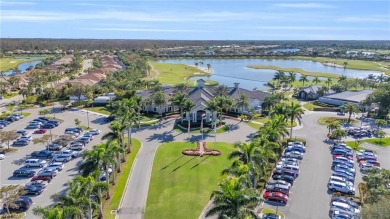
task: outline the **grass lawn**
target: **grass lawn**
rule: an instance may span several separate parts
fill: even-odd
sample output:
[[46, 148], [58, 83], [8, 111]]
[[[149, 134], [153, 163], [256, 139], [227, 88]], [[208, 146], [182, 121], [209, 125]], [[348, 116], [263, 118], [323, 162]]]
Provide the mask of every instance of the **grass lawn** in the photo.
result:
[[[117, 182], [115, 186], [111, 187], [111, 199], [107, 202], [105, 203], [104, 210], [104, 218], [109, 219], [114, 219], [115, 215], [110, 213], [112, 209], [113, 210], [117, 210], [119, 208], [119, 204], [123, 194], [124, 194], [124, 191], [128, 177], [129, 177], [132, 165], [135, 158], [141, 146], [141, 142], [137, 139], [132, 139], [133, 144], [132, 147], [132, 153], [128, 154], [126, 160], [127, 158], [126, 163], [122, 165], [122, 171], [118, 177], [117, 175]], [[127, 138], [126, 141], [127, 143]]]
[[198, 218], [201, 212], [210, 199], [211, 192], [217, 188], [221, 172], [223, 169], [230, 166], [232, 162], [227, 158], [230, 152], [234, 150], [233, 145], [228, 143], [212, 143], [208, 142], [208, 147], [217, 149], [222, 151], [222, 156], [208, 156], [200, 157], [184, 156], [181, 152], [183, 149], [196, 148], [196, 144], [187, 142], [171, 142], [173, 143], [162, 144], [158, 149], [154, 160], [153, 169], [149, 190], [145, 215], [145, 219], [158, 218], [168, 218], [172, 219], [179, 218]]
[[159, 72], [159, 75], [157, 79], [158, 79], [160, 83], [165, 84], [173, 85], [181, 83], [185, 83], [190, 77], [195, 76], [206, 76], [211, 74], [204, 72], [197, 68], [192, 66], [190, 66], [183, 64], [161, 63], [155, 62], [151, 62], [151, 64], [155, 67], [153, 68]]
[[302, 75], [315, 76], [322, 77], [339, 78], [340, 76], [341, 75], [331, 73], [321, 72], [309, 72], [299, 68], [285, 68], [276, 66], [266, 65], [250, 65], [252, 66], [247, 66], [247, 67], [255, 69], [269, 69], [277, 71], [277, 70], [281, 70], [285, 72], [289, 72], [291, 71], [302, 74]]
[[7, 71], [14, 68], [20, 64], [22, 63], [29, 62], [37, 60], [41, 60], [47, 57], [48, 56], [19, 56], [17, 57], [10, 57], [0, 58], [0, 71]]
[[32, 114], [28, 112], [24, 112], [22, 113], [23, 117], [27, 117], [31, 115]]
[[[323, 117], [319, 119], [318, 118], [317, 123], [318, 123], [322, 125], [326, 125], [326, 126], [336, 121], [339, 121], [341, 123], [346, 123], [348, 119], [347, 118], [335, 117]], [[351, 119], [351, 123], [357, 123], [357, 120], [353, 119]]]
[[[387, 138], [378, 139], [380, 138], [374, 138], [362, 140], [360, 140], [360, 143], [366, 142], [372, 144], [379, 146], [383, 146], [385, 147], [390, 146], [390, 137], [385, 137]], [[350, 141], [345, 143], [350, 146], [354, 146], [355, 142], [356, 141]]]
[[264, 214], [271, 213], [280, 215], [282, 218], [285, 218], [285, 216], [282, 212], [274, 210], [274, 209], [273, 209], [266, 208], [262, 209], [261, 213]]
[[86, 108], [86, 110], [99, 113], [107, 115], [109, 115], [112, 113], [105, 108], [107, 107], [102, 107], [102, 106], [100, 107], [94, 107]]
[[[218, 81], [210, 80], [205, 80], [205, 85], [208, 86], [216, 86], [220, 83]], [[195, 87], [197, 86], [197, 82], [194, 80], [188, 80], [187, 82], [190, 87]]]
[[10, 146], [9, 150], [7, 144], [4, 148], [0, 148], [0, 152], [6, 151], [5, 152], [7, 153], [16, 152], [20, 149], [16, 148], [11, 148]]
[[259, 122], [261, 123], [265, 123], [270, 120], [269, 119], [268, 117], [261, 117], [263, 118], [254, 119], [253, 121]]
[[385, 72], [388, 75], [390, 75], [390, 69], [383, 68], [383, 66], [388, 66], [388, 64], [381, 62], [370, 61], [360, 60], [340, 59], [331, 58], [327, 57], [314, 57], [298, 56], [295, 56], [291, 57], [287, 57], [293, 59], [309, 60], [324, 63], [327, 61], [329, 63], [335, 63], [335, 64], [343, 66], [343, 63], [346, 62], [348, 63], [346, 67], [349, 68], [354, 69], [369, 70], [373, 70]]
[[7, 99], [14, 97], [18, 95], [18, 93], [14, 92], [10, 92], [12, 93], [7, 93], [3, 96], [6, 100]]
[[257, 130], [264, 125], [256, 123], [250, 122], [246, 122], [244, 123], [251, 127]]

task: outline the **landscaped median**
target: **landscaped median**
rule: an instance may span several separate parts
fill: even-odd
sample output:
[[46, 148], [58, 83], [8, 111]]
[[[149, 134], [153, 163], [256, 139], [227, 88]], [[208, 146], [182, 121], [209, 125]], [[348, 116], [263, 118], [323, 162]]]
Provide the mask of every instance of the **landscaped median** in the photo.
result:
[[[390, 146], [390, 137], [385, 137], [387, 138], [381, 138], [383, 139], [377, 138], [372, 138], [368, 139], [360, 140], [359, 141], [360, 144], [365, 142], [371, 144], [378, 146], [386, 147]], [[356, 144], [356, 141], [350, 141], [346, 142], [346, 144], [352, 147]]]
[[222, 156], [205, 156], [201, 157], [188, 156], [182, 155], [182, 150], [187, 149], [196, 148], [196, 143], [186, 142], [173, 142], [160, 145], [155, 156], [148, 195], [145, 215], [145, 219], [160, 218], [198, 218], [204, 208], [210, 199], [211, 192], [216, 189], [219, 181], [220, 175], [223, 169], [230, 166], [232, 161], [228, 160], [228, 156], [234, 149], [232, 144], [220, 142], [215, 143], [207, 142], [207, 147], [211, 149], [217, 149], [222, 152]]
[[[317, 124], [318, 123], [321, 125], [327, 125], [325, 126], [329, 125], [334, 122], [337, 121], [341, 123], [346, 123], [348, 122], [348, 118], [338, 117], [322, 117], [317, 120]], [[357, 120], [353, 119], [351, 119], [350, 123], [357, 123]]]
[[[129, 154], [127, 154], [126, 163], [122, 164], [122, 172], [118, 176], [116, 185], [111, 187], [110, 191], [112, 195], [110, 200], [106, 201], [104, 205], [104, 217], [105, 219], [109, 219], [109, 218], [113, 219], [115, 218], [115, 214], [111, 214], [112, 209], [113, 210], [118, 210], [121, 199], [124, 194], [125, 187], [128, 179], [130, 175], [133, 163], [136, 156], [141, 146], [141, 142], [137, 139], [132, 138], [132, 149], [131, 147], [132, 152]], [[127, 142], [127, 139], [125, 139], [125, 142]]]

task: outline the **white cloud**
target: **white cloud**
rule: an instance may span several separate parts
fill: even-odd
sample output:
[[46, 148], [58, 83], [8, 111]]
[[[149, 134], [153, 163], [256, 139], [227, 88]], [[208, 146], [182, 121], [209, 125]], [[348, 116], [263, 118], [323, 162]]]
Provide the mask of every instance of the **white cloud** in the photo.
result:
[[83, 30], [87, 30], [102, 31], [114, 31], [133, 32], [210, 32], [208, 31], [199, 30], [181, 29], [155, 29], [151, 28], [146, 29], [142, 28], [83, 28]]
[[374, 16], [370, 15], [372, 16], [362, 16], [358, 17], [352, 16], [336, 18], [335, 21], [344, 22], [388, 22], [389, 24], [390, 20], [390, 16]]
[[4, 1], [0, 1], [0, 6], [11, 6], [26, 5], [34, 5], [37, 3], [35, 2], [28, 2], [20, 1], [16, 2], [12, 1], [6, 1], [2, 0]]
[[313, 8], [335, 8], [335, 6], [326, 4], [318, 3], [277, 3], [279, 4], [274, 4], [272, 5], [276, 7], [293, 8], [299, 8], [303, 9], [308, 8], [308, 9]]

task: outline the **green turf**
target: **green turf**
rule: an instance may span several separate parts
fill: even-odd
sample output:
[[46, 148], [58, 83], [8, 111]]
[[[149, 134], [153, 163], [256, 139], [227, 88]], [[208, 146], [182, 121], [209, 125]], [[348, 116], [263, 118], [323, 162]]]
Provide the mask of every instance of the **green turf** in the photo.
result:
[[250, 122], [246, 122], [244, 123], [251, 127], [257, 130], [264, 125], [256, 123]]
[[[348, 118], [336, 117], [323, 117], [319, 119], [318, 118], [317, 123], [318, 123], [322, 125], [326, 125], [326, 126], [336, 121], [339, 121], [341, 123], [347, 122]], [[357, 121], [358, 120], [352, 119], [351, 118], [351, 123], [356, 123]]]
[[207, 143], [209, 148], [214, 148], [222, 151], [222, 156], [207, 156], [199, 157], [185, 156], [181, 153], [183, 149], [197, 148], [195, 143], [181, 142], [171, 142], [173, 143], [162, 144], [158, 149], [154, 160], [153, 169], [149, 190], [145, 215], [145, 219], [154, 218], [167, 218], [171, 219], [194, 218], [198, 218], [203, 209], [210, 199], [211, 192], [217, 188], [221, 172], [224, 168], [229, 167], [232, 163], [227, 158], [230, 152], [234, 150], [233, 145], [226, 143]]
[[7, 71], [14, 68], [20, 64], [22, 63], [29, 62], [37, 60], [43, 59], [46, 57], [44, 56], [30, 56], [19, 56], [21, 57], [14, 58], [12, 57], [0, 58], [0, 71]]
[[3, 96], [6, 100], [7, 99], [14, 97], [18, 95], [18, 93], [12, 92], [11, 93], [7, 93]]
[[261, 213], [264, 214], [271, 213], [280, 215], [282, 218], [282, 219], [286, 217], [285, 216], [282, 212], [278, 211], [277, 211], [274, 209], [273, 209], [266, 208], [262, 209]]
[[88, 107], [90, 108], [86, 108], [86, 110], [99, 113], [107, 115], [109, 115], [112, 113], [109, 111], [104, 107]]
[[270, 120], [269, 119], [268, 117], [261, 117], [263, 118], [254, 119], [253, 121], [263, 123], [265, 123]]
[[195, 67], [183, 64], [161, 63], [155, 62], [151, 62], [151, 63], [156, 71], [157, 70], [159, 73], [158, 79], [160, 83], [165, 84], [173, 85], [181, 83], [185, 83], [190, 77], [195, 76], [204, 76], [211, 75]]
[[[378, 139], [380, 138], [374, 138], [362, 140], [360, 140], [360, 143], [366, 142], [372, 144], [379, 146], [383, 146], [385, 147], [390, 146], [390, 137], [385, 137], [387, 138]], [[347, 145], [353, 146], [355, 143], [355, 141], [349, 141], [351, 142], [346, 142]]]
[[[133, 144], [131, 149], [132, 153], [128, 154], [126, 162], [122, 167], [122, 171], [118, 177], [117, 175], [117, 181], [116, 185], [112, 188], [111, 187], [112, 196], [110, 200], [106, 204], [104, 208], [104, 218], [110, 219], [108, 218], [114, 219], [115, 215], [110, 213], [111, 210], [117, 210], [119, 207], [120, 201], [122, 197], [123, 194], [124, 196], [124, 191], [128, 177], [129, 177], [134, 160], [141, 146], [141, 142], [137, 139], [132, 139]], [[127, 143], [127, 138], [126, 141]]]

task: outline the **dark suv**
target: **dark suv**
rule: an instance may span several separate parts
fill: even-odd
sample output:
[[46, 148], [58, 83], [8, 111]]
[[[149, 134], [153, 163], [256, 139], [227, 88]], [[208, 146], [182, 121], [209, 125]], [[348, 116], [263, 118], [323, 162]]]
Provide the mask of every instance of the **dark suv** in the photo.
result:
[[53, 156], [53, 152], [47, 150], [43, 150], [41, 151], [35, 151], [31, 153], [31, 157], [36, 158], [52, 158]]
[[[27, 211], [29, 209], [33, 202], [32, 202], [31, 198], [23, 196], [21, 196], [16, 200], [9, 206], [8, 205], [8, 210], [11, 212], [16, 212]], [[5, 203], [3, 206], [3, 211], [6, 212], [7, 212]]]
[[16, 177], [32, 177], [37, 173], [34, 171], [26, 168], [22, 168], [17, 170], [16, 169], [13, 173], [13, 176]]

